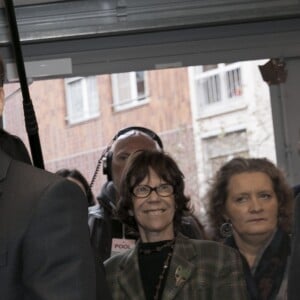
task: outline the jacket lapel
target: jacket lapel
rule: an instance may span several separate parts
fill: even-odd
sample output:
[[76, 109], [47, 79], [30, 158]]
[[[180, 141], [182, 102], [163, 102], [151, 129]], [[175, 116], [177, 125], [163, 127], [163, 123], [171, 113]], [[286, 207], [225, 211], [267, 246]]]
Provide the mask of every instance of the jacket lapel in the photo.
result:
[[12, 159], [5, 153], [0, 149], [0, 181], [2, 181], [6, 176], [8, 169], [10, 163]]
[[[195, 267], [193, 260], [197, 256], [197, 252], [193, 245], [189, 241], [189, 239], [178, 233], [176, 240], [176, 242], [166, 283], [163, 293], [162, 299], [174, 299], [175, 297], [182, 289], [193, 274]], [[145, 300], [144, 292], [140, 276], [140, 272], [138, 262], [138, 255], [137, 251], [138, 247], [137, 245], [134, 250], [128, 252], [128, 254], [120, 264], [120, 272], [118, 272], [118, 280], [128, 299], [134, 299]]]
[[8, 212], [7, 206], [10, 204], [2, 200], [3, 196], [3, 188], [7, 174], [8, 169], [12, 159], [5, 153], [0, 149], [0, 266], [5, 264], [6, 262], [6, 258], [7, 236], [8, 218], [11, 218], [11, 216]]
[[[7, 205], [7, 203], [3, 203], [2, 198], [3, 191], [3, 187], [7, 174], [9, 166], [12, 160], [9, 156], [0, 149], [0, 213], [1, 215], [1, 212], [6, 212], [7, 214], [7, 210], [2, 206]], [[0, 218], [1, 220], [4, 217], [0, 215], [1, 217]], [[3, 225], [2, 223], [1, 225]], [[3, 228], [2, 226], [1, 228]]]
[[121, 287], [122, 287], [126, 294], [128, 299], [134, 299], [145, 300], [144, 290], [142, 284], [141, 280], [139, 267], [138, 262], [138, 254], [137, 252], [138, 246], [136, 246], [133, 251], [130, 251], [127, 257], [121, 262], [120, 267], [120, 271], [118, 275], [118, 279]]
[[198, 255], [197, 254], [196, 250], [193, 245], [189, 243], [189, 239], [185, 237], [179, 233], [176, 238], [176, 242], [167, 279], [163, 294], [163, 299], [174, 299], [179, 292], [190, 278], [194, 272], [195, 266], [192, 262], [193, 258]]

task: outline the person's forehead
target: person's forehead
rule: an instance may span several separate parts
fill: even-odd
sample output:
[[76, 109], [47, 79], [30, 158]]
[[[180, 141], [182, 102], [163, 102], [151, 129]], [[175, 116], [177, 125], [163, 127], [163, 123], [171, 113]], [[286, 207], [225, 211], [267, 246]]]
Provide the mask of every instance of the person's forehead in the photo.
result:
[[118, 152], [122, 151], [130, 153], [134, 151], [147, 149], [148, 150], [152, 150], [158, 149], [156, 142], [150, 137], [149, 136], [142, 133], [137, 133], [134, 135], [122, 136], [113, 144], [112, 149], [113, 152]]
[[257, 171], [253, 171], [249, 172], [244, 172], [233, 175], [229, 180], [228, 185], [228, 189], [237, 190], [240, 188], [245, 188], [245, 187], [250, 190], [251, 188], [255, 187], [259, 189], [273, 189], [273, 184], [272, 180], [269, 175], [263, 172]]

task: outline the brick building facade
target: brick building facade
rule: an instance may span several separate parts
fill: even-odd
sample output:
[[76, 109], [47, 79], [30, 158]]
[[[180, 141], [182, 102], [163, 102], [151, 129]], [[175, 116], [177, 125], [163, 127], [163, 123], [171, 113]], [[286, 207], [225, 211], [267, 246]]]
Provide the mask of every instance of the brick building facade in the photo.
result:
[[[63, 79], [36, 81], [30, 84], [30, 91], [39, 125], [40, 138], [46, 169], [53, 172], [61, 168], [78, 168], [90, 182], [100, 156], [110, 143], [113, 137], [120, 129], [130, 126], [142, 126], [150, 128], [159, 134], [167, 151], [174, 157], [185, 175], [187, 194], [191, 196], [193, 206], [197, 215], [205, 219], [206, 208], [205, 194], [211, 178], [222, 164], [237, 155], [267, 157], [276, 163], [273, 124], [268, 86], [263, 82], [257, 67], [265, 61], [256, 61], [172, 69], [127, 73], [81, 78], [90, 93], [78, 96], [78, 79]], [[6, 84], [5, 89], [7, 99], [5, 107], [4, 124], [6, 129], [20, 136], [28, 146], [22, 109], [22, 99], [18, 84]], [[117, 77], [120, 90], [124, 87], [124, 82], [131, 81], [133, 74], [137, 91], [143, 90], [142, 97], [125, 102], [117, 100], [115, 86]], [[76, 101], [87, 100], [88, 115], [77, 115]], [[93, 190], [96, 196], [106, 178], [100, 169]], [[70, 96], [70, 85], [75, 92]], [[141, 89], [140, 82], [145, 83]]]
[[[191, 108], [189, 90], [188, 73], [186, 68], [181, 68], [147, 72], [147, 100], [141, 104], [127, 109], [118, 110], [114, 107], [113, 100], [111, 76], [107, 75], [96, 76], [97, 84], [97, 91], [99, 102], [99, 116], [74, 124], [69, 124], [68, 119], [65, 79], [45, 80], [35, 81], [30, 84], [30, 93], [34, 106], [38, 122], [41, 145], [46, 169], [53, 172], [61, 168], [78, 168], [90, 181], [102, 151], [106, 148], [117, 131], [128, 126], [144, 126], [152, 129], [159, 134], [165, 146], [165, 150], [171, 154], [177, 161], [186, 177], [187, 192], [191, 197], [197, 214], [199, 204], [198, 185]], [[19, 90], [19, 84], [5, 84], [6, 102], [4, 116], [4, 127], [9, 131], [20, 136], [30, 149], [24, 125], [24, 120], [22, 108], [22, 96]], [[94, 193], [98, 194], [101, 184], [106, 181], [101, 168], [93, 189]]]

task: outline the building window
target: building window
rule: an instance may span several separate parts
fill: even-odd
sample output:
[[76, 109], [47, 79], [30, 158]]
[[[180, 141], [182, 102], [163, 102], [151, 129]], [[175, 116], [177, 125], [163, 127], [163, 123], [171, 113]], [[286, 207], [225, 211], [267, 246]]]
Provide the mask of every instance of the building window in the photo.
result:
[[228, 103], [232, 103], [235, 101], [239, 101], [243, 93], [243, 86], [241, 70], [241, 63], [235, 63], [231, 64], [220, 64], [216, 65], [200, 66], [194, 67], [194, 73], [195, 96], [197, 100], [197, 109], [199, 113], [203, 111], [203, 109], [208, 109], [212, 107], [223, 105], [228, 105]]
[[99, 102], [96, 77], [94, 76], [87, 77], [80, 77], [65, 79], [65, 84], [67, 107], [67, 119], [70, 124], [72, 124], [88, 120], [97, 117], [99, 114]]
[[146, 72], [142, 71], [137, 72], [133, 72], [113, 74], [111, 76], [112, 83], [113, 105], [116, 110], [120, 110], [130, 108], [139, 105], [143, 104], [147, 102], [146, 83]]
[[245, 129], [240, 131], [233, 132], [217, 136], [203, 139], [204, 153], [205, 159], [205, 163], [207, 167], [205, 171], [209, 178], [213, 177], [222, 165], [234, 157], [240, 156], [241, 157], [249, 157], [249, 151], [247, 139], [247, 133]]

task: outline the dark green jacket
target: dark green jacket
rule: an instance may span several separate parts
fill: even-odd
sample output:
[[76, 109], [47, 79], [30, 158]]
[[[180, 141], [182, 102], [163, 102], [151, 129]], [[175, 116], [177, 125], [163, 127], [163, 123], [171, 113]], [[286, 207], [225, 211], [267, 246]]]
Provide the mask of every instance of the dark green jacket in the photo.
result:
[[[178, 234], [176, 241], [173, 255], [165, 287], [163, 293], [162, 300], [180, 299], [185, 300], [247, 300], [248, 296], [244, 279], [241, 262], [238, 253], [234, 250], [224, 245], [210, 241], [189, 239], [182, 235]], [[122, 254], [114, 256], [105, 262], [108, 283], [115, 300], [144, 300], [145, 298], [139, 271], [137, 247]], [[177, 274], [177, 285], [176, 282], [176, 272]]]

